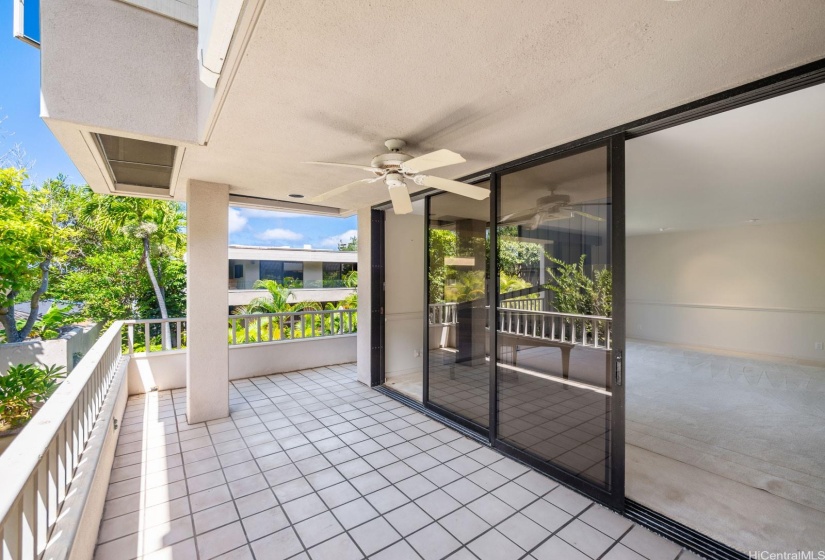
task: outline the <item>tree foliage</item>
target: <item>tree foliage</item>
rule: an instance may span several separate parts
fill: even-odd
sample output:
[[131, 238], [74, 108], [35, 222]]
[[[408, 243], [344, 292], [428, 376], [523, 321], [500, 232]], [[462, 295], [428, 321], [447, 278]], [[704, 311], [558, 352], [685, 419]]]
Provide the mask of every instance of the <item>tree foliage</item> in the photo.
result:
[[523, 277], [526, 271], [538, 269], [543, 248], [540, 243], [536, 243], [516, 240], [518, 226], [500, 226], [497, 231], [498, 247], [498, 271], [512, 277]]
[[252, 300], [249, 304], [235, 308], [235, 314], [240, 315], [266, 313], [278, 313], [295, 312], [321, 309], [320, 305], [316, 302], [305, 302], [289, 303], [289, 298], [292, 294], [292, 290], [275, 280], [267, 279], [255, 281], [254, 288], [261, 288], [265, 289], [269, 292], [267, 296], [258, 297]]
[[547, 268], [550, 279], [546, 287], [555, 293], [554, 305], [559, 312], [566, 313], [596, 316], [612, 317], [612, 273], [610, 268], [604, 268], [594, 271], [592, 278], [587, 272], [585, 267], [586, 255], [582, 254], [578, 262], [568, 263], [547, 255], [547, 258], [556, 266]]
[[358, 243], [357, 236], [352, 236], [349, 241], [345, 242], [342, 241], [338, 243], [338, 251], [358, 251]]
[[[60, 177], [27, 190], [23, 188], [26, 173], [13, 168], [0, 169], [0, 323], [4, 328], [6, 342], [19, 342], [29, 336], [38, 318], [39, 304], [48, 291], [51, 271], [63, 261], [70, 252], [75, 234], [71, 227], [74, 218], [64, 203], [65, 179]], [[24, 299], [29, 303], [29, 317], [19, 325], [14, 316], [14, 304]]]

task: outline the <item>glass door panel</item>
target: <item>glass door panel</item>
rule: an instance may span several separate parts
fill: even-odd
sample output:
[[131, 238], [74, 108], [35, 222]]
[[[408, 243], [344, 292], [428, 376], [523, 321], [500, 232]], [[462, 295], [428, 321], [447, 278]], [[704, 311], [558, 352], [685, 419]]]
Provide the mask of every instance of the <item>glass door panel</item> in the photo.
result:
[[428, 231], [428, 252], [427, 403], [463, 420], [479, 431], [485, 432], [489, 424], [490, 394], [489, 337], [488, 332], [489, 234], [490, 200], [478, 201], [448, 193], [432, 196], [429, 200]]
[[609, 144], [593, 148], [501, 175], [497, 219], [496, 357], [497, 439], [526, 460], [578, 486], [605, 501], [605, 495], [617, 491], [613, 450], [615, 405], [613, 375], [612, 291], [613, 257], [613, 208]]

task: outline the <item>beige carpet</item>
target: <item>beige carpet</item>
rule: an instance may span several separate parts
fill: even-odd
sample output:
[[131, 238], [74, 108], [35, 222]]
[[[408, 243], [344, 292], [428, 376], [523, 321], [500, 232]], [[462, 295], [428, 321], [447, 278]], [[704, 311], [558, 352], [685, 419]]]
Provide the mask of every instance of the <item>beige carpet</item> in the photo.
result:
[[825, 549], [825, 368], [722, 355], [650, 343], [628, 342], [626, 400], [628, 457], [627, 466], [627, 496], [745, 551], [759, 549], [782, 550]]

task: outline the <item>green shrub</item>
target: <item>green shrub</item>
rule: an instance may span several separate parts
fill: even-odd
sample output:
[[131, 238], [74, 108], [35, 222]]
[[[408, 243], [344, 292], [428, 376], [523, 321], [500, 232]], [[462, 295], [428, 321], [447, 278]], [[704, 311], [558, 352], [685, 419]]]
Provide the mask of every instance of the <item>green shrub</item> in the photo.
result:
[[31, 418], [36, 404], [43, 402], [52, 394], [57, 387], [59, 380], [65, 377], [64, 366], [39, 366], [31, 364], [21, 364], [9, 368], [7, 374], [0, 377], [0, 423], [10, 427], [16, 427], [25, 423]]

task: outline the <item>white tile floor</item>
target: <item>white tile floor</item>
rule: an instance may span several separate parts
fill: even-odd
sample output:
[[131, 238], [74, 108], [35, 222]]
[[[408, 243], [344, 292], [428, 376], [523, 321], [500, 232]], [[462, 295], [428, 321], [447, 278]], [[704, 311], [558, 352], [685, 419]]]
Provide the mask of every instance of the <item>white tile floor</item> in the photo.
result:
[[492, 560], [523, 559], [687, 560], [695, 556], [522, 465], [357, 382], [352, 364], [232, 382], [231, 417], [198, 425], [186, 424], [184, 391], [159, 392], [130, 398], [123, 421], [95, 556], [99, 560], [136, 558], [180, 560], [239, 559], [275, 560], [286, 559], [471, 559]]

